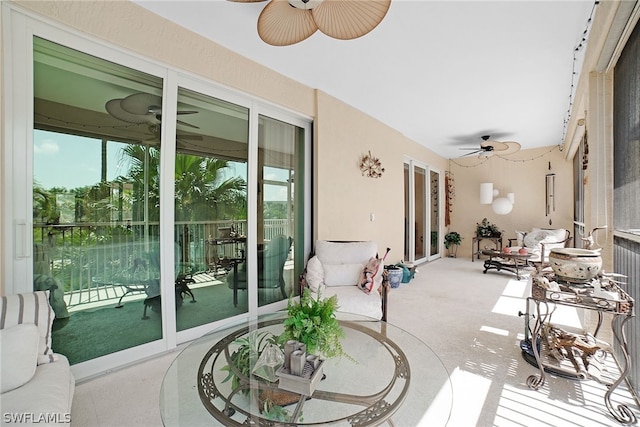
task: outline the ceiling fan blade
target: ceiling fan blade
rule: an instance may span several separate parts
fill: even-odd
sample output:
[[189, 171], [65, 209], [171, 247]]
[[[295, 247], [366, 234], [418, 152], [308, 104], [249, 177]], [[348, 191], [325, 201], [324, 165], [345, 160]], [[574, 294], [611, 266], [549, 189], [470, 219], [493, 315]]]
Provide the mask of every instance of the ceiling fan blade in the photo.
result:
[[459, 157], [465, 157], [480, 153], [484, 152], [484, 150], [478, 150], [465, 154]]
[[112, 99], [105, 104], [105, 108], [108, 113], [115, 118], [125, 122], [137, 124], [150, 123], [155, 123], [156, 121], [155, 115], [147, 113], [143, 114], [133, 114], [129, 112], [124, 110], [121, 105], [122, 99]]
[[178, 124], [193, 128], [197, 129], [201, 129], [197, 126], [180, 120], [177, 120], [177, 122]]
[[122, 99], [121, 104], [122, 109], [132, 114], [146, 114], [151, 112], [157, 114], [157, 111], [161, 111], [162, 99], [160, 96], [146, 93], [135, 93]]
[[194, 114], [199, 113], [199, 111], [191, 110], [187, 110], [185, 111], [178, 111], [177, 113], [178, 115], [185, 114]]
[[199, 141], [203, 140], [203, 137], [201, 135], [189, 134], [178, 134], [176, 137], [177, 140], [186, 140]]
[[310, 10], [301, 9], [291, 6], [287, 0], [272, 0], [262, 11], [259, 16], [257, 25], [260, 38], [266, 43], [275, 46], [285, 46], [297, 43], [311, 36], [318, 28], [314, 20]]
[[506, 155], [514, 153], [520, 150], [521, 146], [520, 144], [514, 141], [508, 141], [503, 143], [508, 146], [507, 150], [503, 150], [498, 153], [500, 155]]
[[331, 0], [322, 2], [311, 10], [314, 20], [321, 32], [333, 38], [344, 40], [354, 39], [366, 34], [375, 28], [384, 18], [391, 4], [391, 0]]
[[498, 141], [486, 140], [488, 141], [484, 141], [479, 145], [483, 148], [487, 148], [492, 147], [490, 151], [503, 151], [508, 149], [509, 148], [507, 144]]

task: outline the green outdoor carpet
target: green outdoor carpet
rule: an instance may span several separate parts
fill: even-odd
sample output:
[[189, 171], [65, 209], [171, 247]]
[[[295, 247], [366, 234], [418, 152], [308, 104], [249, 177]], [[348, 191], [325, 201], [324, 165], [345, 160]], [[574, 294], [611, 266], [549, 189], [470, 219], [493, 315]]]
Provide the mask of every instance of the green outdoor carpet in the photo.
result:
[[[125, 302], [123, 308], [115, 308], [117, 301], [110, 305], [80, 311], [72, 312], [69, 318], [54, 320], [52, 335], [52, 346], [54, 351], [68, 357], [70, 364], [75, 364], [149, 342], [162, 338], [161, 314], [147, 308], [147, 320], [142, 319], [144, 307], [143, 299], [133, 301]], [[186, 296], [176, 313], [177, 330], [184, 330], [196, 326], [209, 323], [243, 313], [247, 312], [247, 291], [238, 291], [238, 307], [233, 307], [233, 291], [224, 284], [193, 289], [193, 293], [197, 302], [192, 304], [190, 296]]]

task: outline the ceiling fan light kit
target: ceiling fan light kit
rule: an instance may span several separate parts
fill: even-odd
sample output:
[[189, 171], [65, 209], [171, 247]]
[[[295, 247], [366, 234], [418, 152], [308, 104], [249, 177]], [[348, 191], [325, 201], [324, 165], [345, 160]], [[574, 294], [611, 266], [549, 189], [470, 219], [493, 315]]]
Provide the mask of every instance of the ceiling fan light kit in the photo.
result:
[[[259, 36], [265, 43], [275, 46], [288, 46], [304, 40], [309, 37], [319, 29], [322, 33], [336, 39], [347, 40], [358, 38], [370, 32], [383, 20], [390, 6], [391, 0], [271, 0], [262, 11], [258, 19], [257, 28]], [[229, 0], [229, 1], [247, 3], [265, 0]]]

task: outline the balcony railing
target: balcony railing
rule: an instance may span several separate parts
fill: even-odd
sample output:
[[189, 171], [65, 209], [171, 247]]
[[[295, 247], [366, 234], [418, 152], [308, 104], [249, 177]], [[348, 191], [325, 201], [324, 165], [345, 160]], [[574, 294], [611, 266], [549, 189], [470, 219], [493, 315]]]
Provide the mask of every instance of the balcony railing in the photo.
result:
[[[148, 275], [159, 275], [159, 224], [129, 222], [125, 224], [106, 223], [51, 225], [38, 224], [34, 226], [34, 281], [42, 276], [55, 278], [57, 286], [64, 288], [64, 299], [70, 311], [88, 304], [108, 304], [118, 301], [127, 290], [122, 283], [122, 275], [133, 274], [139, 264], [144, 264]], [[217, 267], [226, 259], [244, 257], [245, 249], [243, 240], [232, 237], [246, 236], [246, 221], [210, 221], [206, 222], [183, 222], [175, 224], [176, 274], [194, 274], [198, 281], [215, 280]], [[264, 240], [268, 241], [280, 234], [291, 235], [292, 225], [287, 219], [264, 220]], [[145, 296], [141, 293], [129, 293], [133, 299]], [[136, 270], [135, 274], [143, 274]]]

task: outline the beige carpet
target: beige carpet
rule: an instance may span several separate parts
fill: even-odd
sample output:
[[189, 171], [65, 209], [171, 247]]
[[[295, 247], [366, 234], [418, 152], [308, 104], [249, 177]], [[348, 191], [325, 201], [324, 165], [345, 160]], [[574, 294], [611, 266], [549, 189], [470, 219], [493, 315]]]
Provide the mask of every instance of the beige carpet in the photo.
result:
[[[610, 415], [604, 404], [605, 387], [594, 381], [574, 381], [548, 376], [545, 386], [536, 392], [526, 386], [527, 377], [538, 371], [522, 359], [519, 343], [524, 334], [524, 320], [517, 313], [525, 310], [525, 299], [529, 293], [528, 280], [517, 281], [510, 273], [493, 271], [483, 274], [482, 262], [472, 262], [467, 258], [445, 258], [420, 266], [413, 281], [391, 290], [389, 310], [389, 322], [407, 330], [430, 346], [438, 355], [449, 372], [453, 388], [453, 401], [449, 426], [620, 426]], [[162, 426], [159, 410], [159, 392], [164, 372], [176, 356], [176, 352], [77, 385], [72, 412], [72, 425], [116, 427]], [[640, 411], [623, 384], [614, 393], [611, 403], [626, 403], [640, 418]], [[554, 321], [575, 328], [580, 327], [576, 313], [571, 310], [564, 310], [554, 315]]]

